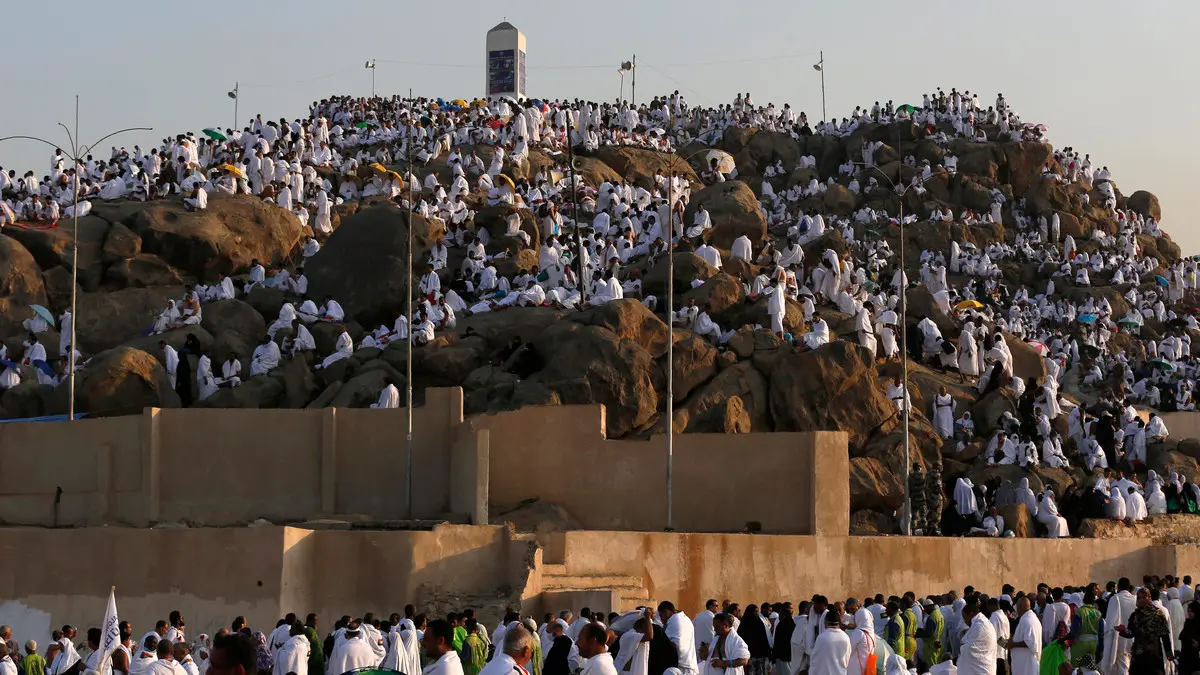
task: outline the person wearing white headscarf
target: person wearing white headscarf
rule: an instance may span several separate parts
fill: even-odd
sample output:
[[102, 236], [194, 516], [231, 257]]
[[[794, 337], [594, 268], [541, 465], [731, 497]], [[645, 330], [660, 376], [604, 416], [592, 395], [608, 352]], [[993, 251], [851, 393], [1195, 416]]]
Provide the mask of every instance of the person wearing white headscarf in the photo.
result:
[[1181, 633], [1186, 619], [1183, 605], [1180, 599], [1180, 592], [1178, 588], [1170, 587], [1167, 591], [1165, 604], [1171, 623], [1172, 637], [1175, 651], [1181, 649]]
[[1117, 486], [1112, 486], [1109, 492], [1109, 503], [1106, 510], [1108, 517], [1117, 520], [1124, 520], [1127, 516], [1126, 502]]
[[1144, 520], [1148, 517], [1147, 506], [1144, 499], [1135, 487], [1130, 486], [1127, 490], [1125, 497], [1126, 509], [1126, 517], [1135, 523]]
[[1038, 507], [1036, 497], [1030, 487], [1028, 478], [1022, 478], [1015, 492], [1016, 502], [1025, 504], [1028, 510], [1030, 517], [1036, 517], [1038, 511]]
[[1070, 536], [1066, 520], [1059, 514], [1052, 490], [1046, 490], [1039, 498], [1040, 502], [1037, 514], [1038, 521], [1045, 525], [1048, 531], [1047, 538], [1062, 538]]
[[901, 656], [897, 654], [893, 654], [887, 659], [885, 671], [885, 675], [908, 675], [909, 673], [905, 659]]
[[976, 497], [974, 493], [973, 486], [969, 478], [961, 477], [957, 479], [954, 490], [954, 498], [957, 512], [963, 516], [975, 515], [978, 509]]

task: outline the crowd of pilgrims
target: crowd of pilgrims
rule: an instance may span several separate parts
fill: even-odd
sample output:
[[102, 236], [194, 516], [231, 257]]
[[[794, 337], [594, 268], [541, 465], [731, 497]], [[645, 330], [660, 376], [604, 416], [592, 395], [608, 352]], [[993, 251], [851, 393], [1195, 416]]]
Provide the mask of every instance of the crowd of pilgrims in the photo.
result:
[[[1189, 331], [1200, 327], [1183, 300], [1198, 284], [1196, 261], [1188, 257], [1165, 269], [1140, 249], [1138, 235], [1163, 236], [1155, 219], [1118, 206], [1112, 174], [1072, 148], [1054, 151], [1061, 173], [1047, 168], [1040, 180], [1086, 184], [1102, 197], [1116, 228], [1113, 235], [1096, 229], [1084, 243], [1061, 231], [1058, 212], [1032, 217], [1024, 198], [1012, 203], [996, 188], [986, 211], [937, 209], [929, 219], [981, 225], [1008, 220], [1014, 237], [982, 246], [951, 240], [948, 250], [920, 250], [919, 267], [904, 272], [889, 242], [865, 228], [896, 228], [898, 215], [865, 206], [846, 218], [799, 206], [837, 182], [857, 193], [880, 189], [923, 192], [931, 176], [958, 174], [952, 141], [1045, 140], [1046, 128], [1024, 121], [1001, 94], [986, 109], [977, 93], [938, 90], [919, 107], [877, 103], [846, 118], [814, 123], [788, 106], [756, 105], [748, 93], [716, 108], [691, 107], [678, 92], [639, 106], [576, 101], [454, 100], [332, 97], [312, 104], [307, 119], [264, 121], [260, 115], [244, 128], [204, 135], [182, 134], [151, 150], [114, 148], [108, 160], [89, 157], [77, 168], [58, 151], [45, 178], [0, 171], [0, 225], [31, 227], [69, 214], [77, 180], [85, 213], [93, 200], [182, 198], [188, 209], [206, 209], [208, 193], [248, 193], [293, 212], [316, 233], [304, 241], [303, 260], [313, 257], [331, 230], [331, 208], [349, 201], [380, 197], [408, 206], [447, 228], [422, 264], [412, 330], [403, 314], [367, 333], [357, 346], [344, 329], [332, 353], [315, 355], [323, 368], [361, 349], [406, 339], [424, 345], [468, 315], [531, 306], [582, 308], [628, 297], [660, 310], [658, 298], [643, 291], [635, 263], [661, 261], [668, 247], [692, 251], [718, 269], [724, 254], [759, 266], [759, 275], [741, 280], [751, 301], [765, 298], [771, 331], [804, 350], [838, 339], [854, 340], [882, 359], [897, 359], [900, 348], [899, 294], [923, 286], [958, 332], [947, 336], [928, 315], [906, 330], [911, 358], [975, 384], [981, 396], [1003, 386], [1019, 401], [1017, 413], [982, 425], [1001, 429], [985, 441], [987, 463], [1125, 472], [1095, 484], [1107, 513], [1133, 519], [1163, 509], [1195, 511], [1196, 491], [1182, 476], [1135, 478], [1146, 466], [1147, 446], [1169, 436], [1161, 417], [1143, 420], [1133, 406], [1194, 411], [1195, 362]], [[658, 173], [648, 186], [619, 180], [591, 186], [567, 167], [567, 138], [581, 154], [622, 145], [670, 152], [698, 140], [715, 146], [731, 127], [759, 127], [793, 135], [848, 136], [865, 124], [911, 121], [947, 151], [939, 166], [905, 155], [913, 180], [883, 187], [873, 162], [881, 142], [863, 142], [835, 174], [776, 191], [775, 184], [798, 168], [816, 168], [816, 157], [804, 154], [793, 167], [776, 160], [765, 168], [759, 204], [773, 233], [764, 243], [739, 236], [726, 253], [711, 244], [713, 220], [702, 204], [685, 223], [684, 210], [698, 186], [680, 172]], [[317, 349], [309, 326], [348, 319], [335, 298], [309, 298], [303, 265], [268, 269], [254, 260], [243, 281], [221, 276], [214, 283], [189, 286], [184, 298], [169, 301], [152, 328], [157, 333], [200, 322], [203, 303], [247, 294], [257, 285], [280, 287], [292, 296], [242, 369], [244, 354], [202, 354], [195, 376], [201, 399], [279, 366], [282, 359]], [[510, 203], [532, 210], [545, 239], [532, 242], [517, 213], [508, 218], [506, 235], [538, 254], [538, 266], [509, 277], [498, 273], [497, 262], [519, 251], [488, 252], [490, 232], [474, 226], [475, 205]], [[976, 421], [943, 389], [927, 413], [939, 435], [959, 451], [974, 440]], [[710, 306], [688, 303], [669, 319], [722, 346], [740, 326], [719, 325]], [[23, 361], [44, 385], [57, 383], [66, 367], [50, 368], [36, 334], [51, 327], [37, 315], [29, 320]], [[1042, 382], [1013, 378], [1013, 353], [1003, 333], [1039, 350], [1047, 372]], [[1066, 497], [1048, 489], [1029, 503], [1052, 537], [1067, 534], [1057, 504]], [[1001, 531], [985, 523], [998, 489], [973, 502], [946, 499], [972, 526]], [[1049, 276], [1035, 287], [1009, 286], [999, 267], [1008, 262], [1036, 265]], [[1073, 406], [1059, 392], [1072, 370], [1100, 394], [1097, 405]], [[824, 250], [817, 260], [807, 260], [804, 247], [833, 229], [839, 231], [849, 251]], [[508, 175], [537, 147], [555, 163], [515, 182]], [[737, 179], [715, 156], [698, 175], [703, 184]], [[853, 333], [834, 335], [822, 312], [852, 317]], [[174, 382], [180, 378], [178, 352], [163, 342], [163, 359]], [[910, 399], [898, 378], [886, 392], [901, 412]], [[804, 326], [783, 326], [789, 301], [802, 307]], [[1161, 339], [1142, 339], [1138, 333], [1148, 319], [1163, 327]], [[388, 384], [375, 406], [398, 406], [398, 390]], [[1118, 317], [1108, 296], [1096, 286], [1121, 295], [1130, 309]], [[8, 367], [0, 375], [0, 388], [20, 383], [20, 369]], [[63, 313], [60, 357], [69, 351], [69, 313]], [[1116, 334], [1129, 334], [1133, 348], [1114, 349]], [[443, 160], [451, 178], [448, 186], [438, 181]], [[1067, 416], [1066, 434], [1055, 421]]]
[[179, 610], [137, 640], [129, 621], [119, 622], [119, 641], [111, 652], [104, 648], [100, 628], [90, 628], [84, 638], [69, 624], [55, 633], [43, 653], [31, 638], [22, 651], [9, 626], [0, 627], [0, 673], [10, 675], [96, 675], [109, 672], [125, 675], [334, 675], [364, 670], [432, 675], [724, 675], [880, 675], [960, 673], [967, 675], [1035, 675], [1042, 673], [1133, 675], [1200, 671], [1200, 605], [1190, 577], [1145, 577], [1137, 588], [1129, 579], [1059, 588], [1040, 583], [1035, 590], [1019, 591], [1007, 583], [991, 597], [971, 586], [938, 594], [870, 595], [831, 600], [819, 594], [798, 603], [775, 601], [744, 605], [710, 598], [692, 618], [668, 600], [622, 613], [565, 610], [536, 619], [508, 609], [491, 631], [473, 609], [449, 612], [444, 618], [419, 613], [409, 604], [403, 614], [342, 616], [326, 632], [318, 616], [289, 614], [264, 631], [251, 626], [240, 616], [213, 635], [191, 635]]

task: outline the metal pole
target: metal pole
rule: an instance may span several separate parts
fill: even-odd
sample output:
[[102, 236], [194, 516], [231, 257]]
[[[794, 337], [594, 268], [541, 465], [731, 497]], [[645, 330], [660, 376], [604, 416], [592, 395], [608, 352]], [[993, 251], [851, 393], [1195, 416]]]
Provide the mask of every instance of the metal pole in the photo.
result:
[[911, 496], [909, 488], [909, 479], [911, 463], [909, 427], [910, 413], [910, 397], [908, 389], [907, 313], [907, 282], [905, 268], [905, 237], [903, 192], [900, 196], [899, 218], [900, 236], [900, 279], [901, 283], [900, 304], [901, 311], [902, 375], [903, 389], [905, 397], [903, 401], [904, 407], [903, 425], [904, 439], [904, 484], [905, 506], [908, 516], [905, 534], [911, 536], [913, 515], [911, 511]]
[[235, 122], [233, 126], [233, 131], [237, 131], [237, 127], [239, 123], [238, 105], [240, 100], [240, 90], [239, 92], [240, 82], [235, 81], [234, 95], [235, 105]]
[[623, 83], [624, 71], [619, 71], [620, 77], [620, 88], [618, 100], [618, 105], [623, 98]]
[[578, 306], [582, 309], [585, 305], [585, 285], [584, 248], [580, 220], [580, 213], [577, 196], [577, 185], [576, 170], [573, 153], [573, 142], [571, 136], [572, 127], [575, 126], [568, 110], [567, 140], [571, 179], [571, 195], [573, 207], [573, 217], [577, 247], [577, 266], [578, 270], [576, 283], [579, 294]]
[[673, 226], [673, 181], [668, 177], [668, 195], [667, 250], [667, 321], [668, 331], [666, 413], [667, 431], [666, 495], [667, 506], [666, 521], [666, 530], [673, 530], [673, 389]]
[[407, 154], [408, 174], [406, 178], [408, 197], [407, 276], [406, 320], [408, 327], [408, 338], [406, 348], [406, 386], [407, 390], [406, 451], [405, 463], [407, 485], [406, 489], [407, 507], [406, 512], [410, 520], [414, 518], [413, 503], [413, 398], [412, 367], [413, 353], [412, 348], [413, 328], [412, 297], [414, 229], [413, 225], [412, 158], [413, 132], [412, 123], [412, 91], [410, 87], [409, 100], [410, 111], [408, 123]]
[[375, 96], [375, 65], [373, 60], [372, 63], [371, 71], [372, 75], [372, 98], [376, 97]]
[[636, 108], [636, 54], [633, 55], [632, 63], [633, 67], [631, 95], [631, 102]]
[[822, 102], [822, 114], [823, 122], [827, 120], [826, 113], [826, 105], [825, 82], [824, 73], [823, 50], [820, 52], [821, 78]]
[[[75, 418], [76, 358], [76, 311], [77, 295], [78, 253], [79, 175], [80, 159], [76, 140], [73, 144], [72, 150], [75, 168], [73, 184], [73, 222], [72, 269], [71, 308], [71, 324], [69, 366], [69, 420], [73, 422]], [[75, 96], [75, 126], [74, 138], [79, 139], [79, 95]]]

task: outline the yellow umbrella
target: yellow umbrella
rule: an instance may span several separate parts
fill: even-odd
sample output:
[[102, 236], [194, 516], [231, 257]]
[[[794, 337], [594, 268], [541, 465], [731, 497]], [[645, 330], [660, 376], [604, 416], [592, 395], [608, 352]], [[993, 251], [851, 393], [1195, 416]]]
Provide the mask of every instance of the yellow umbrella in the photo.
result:
[[394, 171], [386, 171], [386, 175], [394, 178], [403, 185], [405, 181], [401, 175]]
[[465, 107], [469, 104], [462, 98], [451, 101], [451, 105], [459, 106], [461, 107]]
[[371, 163], [370, 167], [376, 171], [382, 173], [388, 172], [388, 169], [382, 165], [378, 163]]
[[477, 108], [482, 108], [487, 107], [488, 104], [486, 100], [482, 99], [473, 100], [471, 105]]
[[979, 302], [974, 300], [965, 300], [954, 306], [956, 310], [973, 309], [982, 309], [983, 305]]
[[726, 152], [719, 150], [712, 150], [705, 154], [704, 159], [706, 167], [711, 165], [712, 160], [717, 159], [717, 170], [723, 173], [732, 173], [735, 169], [736, 165], [733, 156]]
[[496, 178], [496, 184], [503, 183], [507, 184], [507, 185], [511, 191], [515, 192], [515, 185], [509, 177], [504, 174], [498, 174]]
[[218, 167], [218, 168], [232, 173], [241, 178], [244, 179], [246, 178], [244, 171], [237, 167], [233, 165], [229, 164], [225, 164]]

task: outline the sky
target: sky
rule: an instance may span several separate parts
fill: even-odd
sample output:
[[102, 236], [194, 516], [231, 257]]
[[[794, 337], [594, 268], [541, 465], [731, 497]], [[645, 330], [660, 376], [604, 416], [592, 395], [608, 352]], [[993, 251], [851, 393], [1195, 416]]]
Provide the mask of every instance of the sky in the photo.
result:
[[[7, 31], [0, 48], [7, 94], [0, 108], [0, 136], [25, 134], [67, 143], [58, 122], [73, 126], [75, 94], [80, 95], [80, 141], [88, 144], [117, 129], [144, 125], [155, 131], [122, 134], [96, 148], [156, 144], [167, 135], [234, 124], [234, 102], [226, 94], [238, 83], [238, 121], [304, 116], [310, 103], [331, 94], [370, 95], [373, 75], [363, 64], [375, 58], [375, 92], [454, 98], [484, 95], [485, 32], [505, 19], [527, 35], [528, 95], [539, 98], [615, 99], [621, 91], [620, 62], [637, 56], [637, 100], [680, 90], [691, 104], [717, 105], [749, 91], [756, 103], [788, 103], [818, 120], [822, 103], [821, 76], [811, 67], [824, 52], [826, 109], [835, 118], [879, 100], [919, 104], [923, 93], [953, 87], [978, 93], [989, 106], [1000, 92], [1025, 120], [1048, 124], [1051, 143], [1090, 154], [1095, 165], [1107, 165], [1124, 195], [1143, 188], [1159, 196], [1164, 227], [1189, 254], [1200, 253], [1200, 234], [1190, 217], [1200, 209], [1200, 190], [1194, 189], [1200, 138], [1192, 123], [1199, 102], [1200, 42], [1193, 39], [1200, 3], [1177, 0], [1009, 0], [1005, 3], [953, 0], [802, 2], [794, 0], [607, 0], [603, 3], [457, 0], [453, 3], [371, 0], [335, 3], [306, 0], [188, 3], [123, 0], [112, 2], [4, 2], [5, 25], [24, 28]], [[48, 174], [52, 149], [35, 142], [11, 139], [0, 144], [0, 167]], [[623, 93], [630, 98], [632, 78], [626, 74]]]

